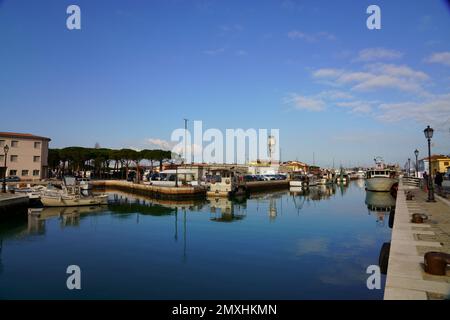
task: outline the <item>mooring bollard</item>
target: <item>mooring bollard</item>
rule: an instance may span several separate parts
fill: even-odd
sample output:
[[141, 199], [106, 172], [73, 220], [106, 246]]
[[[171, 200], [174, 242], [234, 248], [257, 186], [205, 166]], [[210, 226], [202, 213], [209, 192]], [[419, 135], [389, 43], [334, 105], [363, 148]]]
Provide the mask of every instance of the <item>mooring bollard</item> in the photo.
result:
[[445, 253], [441, 252], [427, 252], [424, 256], [424, 258], [425, 272], [434, 275], [446, 275], [446, 269], [448, 264], [450, 264], [450, 254]]
[[425, 221], [423, 220], [428, 220], [428, 216], [424, 214], [423, 214], [416, 213], [412, 215], [411, 223], [412, 222], [413, 223], [422, 223]]

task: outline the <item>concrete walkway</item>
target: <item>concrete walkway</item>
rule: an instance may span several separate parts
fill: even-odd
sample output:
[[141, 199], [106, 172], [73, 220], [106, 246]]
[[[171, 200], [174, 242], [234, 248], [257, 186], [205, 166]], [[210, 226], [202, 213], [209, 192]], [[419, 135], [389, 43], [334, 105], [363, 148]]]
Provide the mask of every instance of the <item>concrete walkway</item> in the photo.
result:
[[[384, 300], [413, 300], [450, 299], [450, 272], [447, 268], [447, 276], [433, 276], [424, 272], [423, 262], [425, 253], [429, 251], [436, 251], [450, 253], [450, 203], [444, 199], [436, 197], [438, 202], [432, 203], [426, 202], [427, 194], [420, 189], [408, 187], [400, 183], [397, 197], [387, 276]], [[411, 216], [415, 213], [428, 214], [429, 220], [422, 224], [411, 223]], [[415, 195], [414, 200], [406, 200], [405, 191], [410, 191]]]

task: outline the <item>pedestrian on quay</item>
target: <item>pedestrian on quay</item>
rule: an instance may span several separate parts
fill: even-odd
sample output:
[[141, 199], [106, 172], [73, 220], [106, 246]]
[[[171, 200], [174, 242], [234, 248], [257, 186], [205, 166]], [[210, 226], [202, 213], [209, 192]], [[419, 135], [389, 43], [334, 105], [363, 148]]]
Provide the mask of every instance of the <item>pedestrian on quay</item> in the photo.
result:
[[423, 175], [424, 187], [425, 191], [428, 191], [429, 182], [428, 179], [428, 175], [426, 171], [424, 171]]
[[442, 191], [442, 187], [443, 177], [442, 173], [438, 172], [439, 171], [435, 170], [435, 181], [434, 181], [437, 186], [437, 192], [440, 194]]

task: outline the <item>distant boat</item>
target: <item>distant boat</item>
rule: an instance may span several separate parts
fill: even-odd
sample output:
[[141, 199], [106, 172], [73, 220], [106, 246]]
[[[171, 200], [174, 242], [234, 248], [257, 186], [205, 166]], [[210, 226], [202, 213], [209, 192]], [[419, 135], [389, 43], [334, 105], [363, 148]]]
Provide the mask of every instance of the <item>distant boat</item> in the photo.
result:
[[366, 189], [369, 191], [382, 191], [386, 192], [391, 191], [394, 184], [398, 183], [398, 179], [396, 170], [385, 167], [382, 158], [376, 158], [375, 160], [376, 164], [375, 168], [368, 170], [366, 174]]
[[309, 179], [307, 175], [303, 174], [295, 174], [291, 179], [289, 182], [289, 186], [292, 187], [308, 188], [309, 186]]
[[346, 184], [348, 183], [350, 179], [349, 175], [345, 172], [343, 168], [341, 168], [339, 174], [337, 175], [336, 182], [338, 184]]
[[357, 171], [356, 175], [358, 179], [364, 179], [365, 177], [365, 173], [364, 171], [360, 169], [360, 170]]

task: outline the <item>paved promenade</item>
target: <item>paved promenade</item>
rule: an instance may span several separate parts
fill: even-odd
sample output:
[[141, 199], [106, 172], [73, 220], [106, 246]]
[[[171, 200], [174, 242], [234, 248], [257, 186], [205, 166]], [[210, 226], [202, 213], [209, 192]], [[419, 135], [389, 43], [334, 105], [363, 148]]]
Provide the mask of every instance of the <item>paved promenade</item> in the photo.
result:
[[[394, 224], [393, 228], [384, 300], [419, 300], [450, 299], [450, 271], [447, 267], [447, 276], [433, 276], [424, 272], [424, 253], [431, 251], [436, 251], [450, 253], [450, 201], [439, 197], [435, 203], [426, 203], [427, 193], [417, 188], [408, 187], [400, 183], [397, 197]], [[411, 216], [415, 213], [427, 214], [429, 219], [422, 224], [411, 223]], [[406, 200], [405, 191], [411, 191], [415, 196], [413, 200]]]

